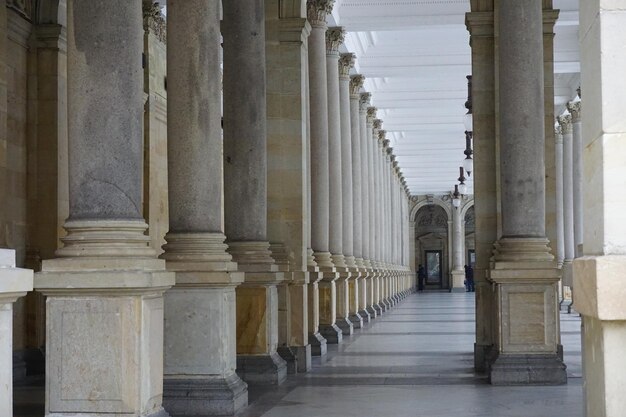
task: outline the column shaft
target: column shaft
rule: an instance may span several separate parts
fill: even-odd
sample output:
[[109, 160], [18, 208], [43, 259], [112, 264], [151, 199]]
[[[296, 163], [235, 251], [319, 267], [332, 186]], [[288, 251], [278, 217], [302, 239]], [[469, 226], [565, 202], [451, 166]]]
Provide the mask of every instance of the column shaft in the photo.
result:
[[572, 158], [573, 164], [573, 205], [574, 211], [573, 215], [574, 229], [574, 257], [578, 257], [582, 256], [583, 248], [583, 177], [583, 147], [581, 113], [581, 101], [568, 102], [568, 109], [572, 115], [573, 133], [573, 154]]
[[564, 243], [563, 285], [572, 287], [572, 262], [575, 256], [574, 237], [574, 209], [573, 205], [574, 201], [573, 190], [573, 128], [570, 114], [558, 117], [562, 129], [563, 145], [563, 197]]

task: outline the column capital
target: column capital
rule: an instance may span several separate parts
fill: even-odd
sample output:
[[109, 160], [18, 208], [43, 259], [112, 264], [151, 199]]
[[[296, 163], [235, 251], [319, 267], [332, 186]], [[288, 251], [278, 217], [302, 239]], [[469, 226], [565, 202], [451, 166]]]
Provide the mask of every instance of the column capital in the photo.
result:
[[371, 102], [371, 93], [367, 92], [365, 92], [360, 94], [360, 111], [365, 112], [366, 112]]
[[348, 78], [350, 70], [354, 67], [356, 59], [356, 55], [353, 53], [341, 53], [339, 60], [339, 69], [340, 77], [344, 78]]
[[386, 130], [379, 130], [378, 133], [378, 139], [384, 143], [384, 142], [386, 139]]
[[328, 29], [326, 32], [326, 50], [327, 54], [337, 54], [339, 47], [344, 41], [346, 32], [343, 27], [333, 27]]
[[143, 23], [144, 31], [153, 33], [161, 42], [165, 43], [167, 39], [167, 26], [165, 18], [162, 12], [162, 6], [152, 0], [143, 0], [142, 4], [143, 16]]
[[373, 124], [374, 128], [379, 130], [383, 128], [382, 127], [383, 121], [380, 119], [374, 119]]
[[468, 31], [472, 37], [494, 37], [494, 15], [493, 11], [485, 11], [483, 12], [474, 12], [466, 13], [465, 18], [465, 24]]
[[565, 115], [558, 116], [557, 119], [561, 127], [563, 136], [564, 135], [570, 134], [573, 132], [572, 117], [570, 114], [563, 114]]
[[378, 110], [376, 107], [371, 107], [371, 106], [367, 108], [367, 114], [368, 122], [373, 123], [373, 122], [376, 118], [376, 114]]
[[576, 123], [581, 121], [581, 102], [579, 101], [569, 101], [571, 102], [567, 103], [567, 108], [571, 115], [572, 121], [572, 123]]
[[556, 144], [563, 144], [563, 141], [562, 128], [560, 124], [556, 124], [555, 127], [555, 138]]
[[327, 15], [331, 13], [334, 5], [334, 0], [307, 0], [307, 17], [309, 21], [313, 27], [319, 27], [323, 28], [327, 27], [326, 20]]
[[351, 97], [356, 99], [360, 99], [360, 90], [363, 86], [365, 79], [364, 75], [357, 74], [356, 75], [352, 75], [350, 78], [350, 91]]

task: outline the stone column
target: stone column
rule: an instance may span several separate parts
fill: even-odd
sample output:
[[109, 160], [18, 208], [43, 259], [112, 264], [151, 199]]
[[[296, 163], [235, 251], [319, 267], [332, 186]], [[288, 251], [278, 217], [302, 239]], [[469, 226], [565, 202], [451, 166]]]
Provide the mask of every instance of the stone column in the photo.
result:
[[0, 414], [7, 416], [13, 416], [13, 327], [13, 303], [18, 299], [33, 289], [33, 271], [15, 267], [15, 250], [0, 249]]
[[382, 167], [381, 158], [382, 156], [381, 143], [379, 143], [379, 131], [382, 126], [382, 121], [376, 118], [377, 109], [374, 107], [369, 107], [367, 113], [367, 136], [368, 146], [371, 150], [370, 156], [370, 167], [372, 167], [370, 174], [370, 191], [369, 195], [370, 213], [370, 249], [374, 273], [372, 281], [372, 308], [376, 311], [377, 315], [382, 315], [383, 310], [379, 304], [380, 300], [381, 282], [383, 274], [381, 259], [382, 251], [382, 242], [384, 238], [382, 234], [382, 206], [381, 199]]
[[557, 303], [557, 286], [560, 274], [549, 248], [549, 240], [545, 237], [544, 118], [544, 97], [542, 3], [537, 0], [522, 0], [514, 2], [500, 2], [499, 17], [499, 99], [502, 235], [496, 244], [493, 262], [488, 277], [494, 283], [498, 299], [497, 356], [490, 368], [490, 382], [495, 385], [528, 384], [563, 384], [567, 382], [565, 366], [559, 357], [559, 329]]
[[229, 251], [241, 272], [245, 272], [245, 282], [236, 290], [237, 320], [237, 372], [247, 383], [280, 384], [286, 379], [286, 363], [277, 353], [278, 335], [278, 315], [277, 284], [285, 278], [271, 256], [267, 233], [267, 165], [265, 20], [262, 0], [235, 0], [223, 3], [224, 75], [224, 130], [225, 230], [229, 246]]
[[360, 98], [360, 133], [362, 149], [362, 167], [361, 171], [362, 177], [363, 205], [362, 228], [363, 237], [362, 241], [364, 262], [367, 269], [367, 275], [364, 281], [364, 287], [363, 310], [369, 314], [371, 318], [376, 318], [377, 313], [373, 308], [374, 270], [375, 264], [373, 254], [374, 243], [371, 239], [373, 232], [374, 224], [372, 220], [374, 218], [373, 213], [372, 197], [374, 193], [373, 183], [374, 185], [373, 148], [371, 138], [371, 125], [368, 129], [367, 114], [371, 99], [371, 93], [361, 93]]
[[626, 36], [626, 16], [621, 3], [593, 0], [586, 2], [580, 13], [581, 84], [585, 94], [585, 119], [582, 125], [584, 177], [584, 210], [587, 214], [584, 225], [584, 257], [574, 260], [574, 307], [582, 316], [583, 385], [585, 416], [619, 417], [626, 407], [626, 398], [623, 394], [625, 361], [623, 349], [626, 336], [626, 306], [622, 300], [626, 289], [626, 282], [623, 278], [626, 265], [626, 204], [623, 193], [626, 183], [623, 173], [626, 150], [623, 110], [626, 106], [624, 73], [626, 69], [622, 41]]
[[564, 240], [563, 282], [563, 286], [572, 287], [572, 263], [575, 256], [574, 238], [573, 175], [573, 129], [571, 115], [567, 114], [557, 118], [561, 128], [563, 140], [563, 196]]
[[453, 269], [451, 273], [452, 282], [451, 287], [451, 292], [464, 292], [465, 288], [464, 281], [465, 277], [463, 260], [464, 258], [464, 249], [465, 239], [463, 227], [464, 219], [461, 218], [461, 207], [452, 207], [452, 259]]
[[581, 113], [581, 101], [573, 101], [568, 103], [567, 107], [572, 117], [573, 132], [572, 157], [573, 185], [573, 212], [574, 234], [574, 258], [582, 256], [583, 250], [583, 178], [583, 147]]
[[[351, 275], [347, 288], [347, 295], [346, 316], [353, 326], [358, 329], [362, 327], [362, 320], [358, 313], [358, 289], [360, 278], [360, 273], [356, 260], [354, 238], [354, 190], [353, 175], [354, 171], [353, 164], [353, 141], [359, 141], [358, 137], [352, 137], [351, 79], [349, 72], [354, 66], [356, 56], [351, 53], [341, 54], [339, 63], [340, 77], [340, 102], [342, 153], [342, 200], [343, 236], [343, 248], [346, 264]], [[357, 120], [354, 127], [358, 127]]]
[[65, 224], [67, 235], [63, 240], [65, 246], [56, 252], [58, 259], [43, 261], [42, 272], [35, 276], [36, 288], [46, 296], [47, 335], [46, 346], [46, 417], [76, 414], [94, 416], [120, 415], [141, 417], [162, 415], [163, 337], [163, 292], [174, 284], [174, 274], [165, 271], [165, 261], [156, 259], [156, 252], [149, 246], [150, 238], [145, 234], [147, 226], [142, 217], [143, 98], [143, 74], [140, 57], [143, 51], [142, 3], [138, 1], [93, 2], [85, 0], [68, 2], [68, 37], [69, 191], [70, 215]]
[[[485, 372], [495, 344], [496, 336], [494, 332], [496, 311], [496, 302], [491, 283], [486, 278], [493, 250], [493, 243], [498, 237], [499, 190], [497, 185], [499, 168], [496, 155], [497, 143], [496, 106], [494, 21], [493, 2], [472, 4], [472, 12], [466, 15], [466, 25], [469, 32], [472, 52], [472, 96], [474, 151], [474, 188], [476, 223], [475, 238], [476, 260], [474, 271], [476, 298], [476, 341], [474, 347], [474, 367], [479, 372]], [[410, 219], [411, 270], [415, 272], [415, 219]]]
[[355, 261], [361, 278], [355, 280], [354, 291], [354, 298], [351, 297], [350, 311], [353, 324], [358, 323], [359, 318], [366, 323], [370, 321], [370, 316], [365, 310], [367, 283], [366, 278], [367, 274], [364, 261], [364, 245], [363, 238], [365, 234], [363, 226], [364, 203], [363, 202], [364, 184], [362, 174], [362, 165], [364, 160], [362, 156], [363, 140], [360, 133], [360, 123], [359, 108], [360, 94], [359, 92], [363, 85], [364, 79], [363, 75], [355, 75], [350, 78], [350, 100], [352, 151], [353, 210], [353, 237]]
[[[345, 32], [341, 27], [328, 28], [326, 33], [328, 98], [329, 142], [330, 219], [329, 246], [333, 262], [339, 275], [335, 283], [336, 296], [335, 301], [335, 323], [344, 335], [351, 335], [353, 331], [353, 326], [349, 319], [348, 304], [350, 272], [346, 263], [343, 244], [344, 240], [343, 234], [344, 222], [343, 215], [345, 211], [343, 207], [344, 196], [343, 181], [348, 179], [349, 175], [344, 176], [344, 170], [342, 166], [344, 162], [343, 148], [341, 102], [339, 71], [339, 55], [338, 48], [343, 43]], [[351, 223], [351, 219], [345, 219]]]
[[332, 10], [333, 0], [307, 0], [308, 19], [312, 27], [309, 43], [310, 128], [311, 132], [311, 170], [312, 186], [311, 190], [312, 210], [311, 235], [315, 259], [323, 276], [319, 284], [319, 332], [324, 340], [314, 337], [310, 339], [314, 354], [322, 351], [322, 343], [340, 343], [343, 331], [335, 324], [336, 310], [336, 291], [335, 282], [338, 276], [330, 251], [330, 174], [329, 113], [328, 75], [326, 37], [327, 26], [326, 17]]
[[[220, 4], [213, 0], [186, 0], [169, 2], [167, 20], [168, 138], [169, 228], [162, 258], [166, 260], [167, 269], [176, 273], [176, 284], [165, 296], [164, 405], [168, 411], [178, 416], [189, 415], [234, 413], [247, 405], [247, 386], [236, 374], [236, 340], [235, 287], [245, 279], [228, 253], [222, 226], [223, 206], [223, 177], [221, 125]], [[196, 53], [202, 49], [204, 54]]]
[[564, 219], [563, 204], [564, 200], [563, 193], [563, 138], [561, 126], [559, 124], [555, 129], [555, 149], [556, 183], [556, 225], [557, 229], [556, 256], [558, 267], [562, 267], [565, 256], [564, 241]]

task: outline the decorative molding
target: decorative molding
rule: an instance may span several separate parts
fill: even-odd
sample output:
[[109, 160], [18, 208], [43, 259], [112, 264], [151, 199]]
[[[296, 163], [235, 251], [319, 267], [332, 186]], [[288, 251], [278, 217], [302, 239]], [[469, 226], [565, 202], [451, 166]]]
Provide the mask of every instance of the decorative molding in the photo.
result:
[[356, 75], [352, 75], [350, 78], [350, 94], [356, 97], [354, 98], [360, 99], [360, 89], [362, 88], [365, 81], [365, 77], [363, 75], [357, 74]]
[[339, 69], [340, 77], [345, 78], [349, 77], [350, 70], [354, 67], [356, 60], [356, 55], [352, 53], [341, 53], [339, 60]]
[[371, 103], [371, 93], [367, 92], [366, 92], [360, 94], [360, 111], [365, 112], [366, 112]]
[[331, 27], [326, 32], [326, 46], [327, 54], [337, 54], [340, 46], [344, 41], [346, 33], [343, 27]]
[[378, 139], [384, 142], [385, 140], [386, 142], [386, 130], [379, 130], [378, 133]]
[[332, 13], [333, 6], [334, 4], [334, 0], [307, 0], [307, 17], [310, 23], [314, 27], [326, 27], [326, 19], [328, 14]]
[[372, 121], [376, 119], [376, 117], [378, 109], [375, 107], [374, 107], [371, 106], [367, 108], [367, 115], [368, 119], [371, 119]]
[[143, 26], [145, 31], [153, 33], [161, 42], [166, 43], [167, 39], [166, 19], [162, 13], [162, 7], [159, 3], [152, 0], [143, 0]]
[[375, 129], [382, 129], [383, 121], [380, 119], [376, 119], [373, 121], [373, 125]]

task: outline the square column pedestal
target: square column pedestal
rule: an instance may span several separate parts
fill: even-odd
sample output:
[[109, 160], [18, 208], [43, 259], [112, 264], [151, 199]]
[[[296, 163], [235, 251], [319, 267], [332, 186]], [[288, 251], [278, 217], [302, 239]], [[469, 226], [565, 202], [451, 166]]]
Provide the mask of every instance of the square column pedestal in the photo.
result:
[[287, 376], [287, 365], [277, 352], [278, 342], [278, 299], [277, 284], [283, 280], [284, 276], [282, 272], [245, 272], [245, 282], [236, 288], [237, 322], [237, 372], [244, 381], [251, 384], [265, 384], [278, 385], [284, 382]]
[[233, 415], [248, 405], [247, 385], [236, 373], [236, 305], [235, 287], [243, 282], [244, 274], [236, 271], [237, 263], [229, 262], [176, 261], [173, 246], [175, 241], [173, 235], [168, 235], [166, 249], [167, 269], [176, 273], [176, 285], [165, 294], [164, 408], [173, 416], [214, 416]]
[[496, 308], [497, 324], [497, 355], [489, 368], [489, 377], [492, 385], [559, 385], [567, 383], [566, 366], [562, 363], [559, 329], [558, 291], [557, 286], [560, 276], [560, 272], [552, 258], [547, 247], [547, 239], [530, 240], [502, 239], [496, 246], [496, 252], [489, 271], [489, 279], [495, 286], [497, 304]]
[[33, 288], [33, 271], [15, 267], [15, 251], [7, 249], [0, 249], [0, 415], [5, 416], [13, 416], [13, 377], [12, 373], [13, 369], [12, 359], [13, 322], [13, 303]]
[[165, 261], [149, 258], [76, 258], [50, 259], [43, 262], [42, 272], [35, 274], [35, 288], [46, 296], [46, 369], [45, 416], [64, 417], [70, 415], [101, 417], [116, 415], [132, 417], [168, 416], [162, 407], [163, 379], [163, 332], [164, 310], [163, 293], [174, 284], [174, 274], [165, 270]]
[[309, 284], [309, 273], [305, 271], [285, 272], [285, 281], [277, 287], [279, 304], [279, 346], [277, 350], [280, 356], [286, 361], [288, 374], [309, 372], [311, 368], [311, 346], [309, 342], [308, 304], [309, 300], [308, 288]]
[[453, 270], [451, 273], [451, 282], [452, 280], [451, 292], [464, 292], [466, 291], [465, 280], [465, 272], [462, 270]]
[[624, 301], [626, 294], [626, 280], [623, 275], [626, 268], [626, 256], [614, 255], [610, 256], [576, 258], [574, 262], [574, 309], [582, 315], [583, 370], [584, 378], [585, 417], [614, 417], [623, 416], [626, 408], [626, 396], [624, 396], [624, 387], [626, 383], [626, 356], [623, 351], [626, 344], [626, 305]]

